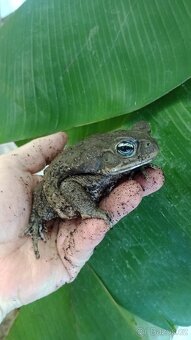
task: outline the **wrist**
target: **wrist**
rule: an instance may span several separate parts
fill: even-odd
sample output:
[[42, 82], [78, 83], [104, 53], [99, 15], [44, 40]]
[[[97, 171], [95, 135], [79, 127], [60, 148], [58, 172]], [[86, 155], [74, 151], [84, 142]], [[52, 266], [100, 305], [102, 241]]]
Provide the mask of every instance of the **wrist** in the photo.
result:
[[15, 305], [14, 307], [12, 303], [6, 303], [4, 300], [3, 302], [0, 298], [0, 324], [1, 324], [3, 320], [4, 320], [8, 313], [15, 309], [16, 307]]
[[7, 314], [6, 310], [1, 306], [3, 305], [0, 305], [0, 325], [2, 321], [3, 321]]

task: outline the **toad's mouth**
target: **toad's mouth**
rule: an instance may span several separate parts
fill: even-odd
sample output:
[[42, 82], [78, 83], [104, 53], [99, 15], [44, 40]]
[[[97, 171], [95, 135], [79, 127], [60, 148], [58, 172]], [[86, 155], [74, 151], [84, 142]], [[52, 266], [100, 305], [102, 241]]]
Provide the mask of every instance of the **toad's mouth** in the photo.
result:
[[140, 160], [142, 161], [138, 161], [132, 165], [133, 164], [126, 165], [119, 167], [111, 169], [105, 169], [105, 173], [108, 174], [108, 173], [112, 175], [116, 175], [131, 171], [132, 170], [136, 169], [145, 165], [149, 165], [149, 163], [151, 163], [153, 161], [154, 157], [150, 158], [145, 160], [146, 161]]

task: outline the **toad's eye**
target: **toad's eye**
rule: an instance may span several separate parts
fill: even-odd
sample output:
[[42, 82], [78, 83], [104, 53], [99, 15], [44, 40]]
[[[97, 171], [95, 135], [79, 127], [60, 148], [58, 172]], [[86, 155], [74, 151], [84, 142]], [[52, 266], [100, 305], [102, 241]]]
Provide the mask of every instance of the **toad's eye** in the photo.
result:
[[137, 148], [137, 141], [133, 139], [128, 139], [130, 140], [123, 140], [116, 145], [116, 148], [117, 152], [123, 156], [127, 157], [131, 157], [135, 155]]

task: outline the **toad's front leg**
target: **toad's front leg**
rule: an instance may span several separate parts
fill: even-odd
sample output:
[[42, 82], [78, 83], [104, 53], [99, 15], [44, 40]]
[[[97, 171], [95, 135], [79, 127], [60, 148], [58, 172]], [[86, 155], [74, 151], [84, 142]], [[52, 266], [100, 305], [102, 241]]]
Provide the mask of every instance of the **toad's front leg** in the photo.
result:
[[[90, 194], [86, 190], [83, 186], [74, 179], [71, 178], [66, 181], [63, 181], [60, 186], [60, 192], [62, 197], [64, 197], [67, 204], [65, 207], [65, 215], [66, 213], [68, 218], [81, 217], [82, 219], [91, 218], [96, 218], [103, 219], [108, 224], [110, 224], [110, 218], [107, 212], [106, 212], [99, 208], [97, 204], [92, 198]], [[57, 210], [58, 214], [60, 213]]]
[[108, 214], [97, 206], [97, 204], [81, 183], [78, 182], [78, 177], [74, 175], [74, 179], [73, 177], [68, 178], [61, 183], [56, 192], [51, 193], [50, 191], [45, 193], [46, 196], [48, 193], [47, 199], [52, 208], [57, 212], [58, 216], [62, 219], [72, 219], [81, 217], [82, 219], [89, 218], [97, 218], [104, 219], [108, 224], [110, 220]]

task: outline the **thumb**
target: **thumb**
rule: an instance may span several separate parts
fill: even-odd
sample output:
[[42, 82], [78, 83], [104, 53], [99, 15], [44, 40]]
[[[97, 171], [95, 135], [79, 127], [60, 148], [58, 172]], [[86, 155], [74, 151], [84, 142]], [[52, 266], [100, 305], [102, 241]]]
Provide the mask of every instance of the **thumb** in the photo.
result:
[[48, 136], [36, 139], [15, 150], [7, 155], [5, 156], [13, 158], [18, 165], [23, 171], [28, 171], [32, 173], [35, 173], [41, 170], [54, 159], [57, 154], [62, 150], [67, 140], [67, 136], [64, 132], [60, 132]]

